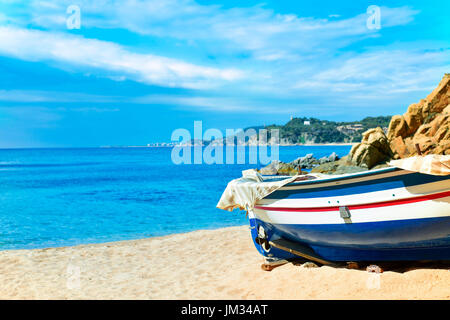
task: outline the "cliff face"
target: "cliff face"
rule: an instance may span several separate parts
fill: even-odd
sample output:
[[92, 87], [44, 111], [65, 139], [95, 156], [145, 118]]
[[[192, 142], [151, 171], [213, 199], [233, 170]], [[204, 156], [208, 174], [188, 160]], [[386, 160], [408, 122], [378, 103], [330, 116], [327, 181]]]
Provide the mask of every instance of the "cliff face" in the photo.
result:
[[319, 165], [310, 171], [314, 172], [332, 174], [342, 174], [386, 166], [389, 160], [410, 157], [418, 154], [417, 145], [422, 155], [433, 154], [450, 155], [450, 74], [446, 74], [437, 87], [424, 99], [417, 103], [411, 104], [403, 115], [392, 116], [386, 135], [381, 127], [377, 127], [364, 131], [361, 142], [354, 145], [348, 155], [337, 161], [333, 161]]
[[418, 144], [422, 154], [450, 154], [450, 74], [446, 74], [437, 87], [424, 99], [417, 103], [411, 104], [408, 108], [407, 112], [402, 115], [397, 115], [392, 117], [387, 134], [390, 146], [395, 158], [406, 158], [418, 154], [415, 145]]
[[391, 159], [407, 158], [418, 154], [417, 146], [422, 154], [450, 154], [450, 74], [446, 74], [437, 87], [424, 99], [417, 103], [411, 104], [403, 115], [398, 115], [392, 116], [386, 136], [381, 128], [371, 129], [363, 133], [363, 140], [352, 148], [348, 156], [348, 161], [351, 165], [364, 167], [369, 169], [380, 163], [384, 163]]
[[[450, 155], [450, 74], [445, 74], [438, 87], [431, 92], [426, 98], [417, 103], [411, 104], [408, 108], [406, 114], [392, 116], [386, 136], [380, 127], [365, 131], [362, 135], [363, 138], [361, 142], [353, 146], [348, 156], [336, 163], [338, 168], [345, 168], [347, 166], [354, 166], [369, 169], [386, 165], [386, 162], [392, 159], [407, 158], [418, 154], [417, 145], [422, 155], [435, 154]], [[329, 163], [326, 167], [319, 166], [313, 171], [321, 172], [329, 167]]]

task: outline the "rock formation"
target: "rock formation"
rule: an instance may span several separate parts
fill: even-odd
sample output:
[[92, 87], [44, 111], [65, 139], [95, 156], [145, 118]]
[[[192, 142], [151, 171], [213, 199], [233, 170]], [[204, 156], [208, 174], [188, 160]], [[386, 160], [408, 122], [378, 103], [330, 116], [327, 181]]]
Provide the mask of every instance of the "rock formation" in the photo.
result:
[[287, 163], [277, 160], [272, 161], [269, 165], [259, 170], [260, 173], [264, 175], [293, 175], [305, 173], [300, 169], [311, 169], [321, 164], [333, 162], [340, 158], [338, 156], [334, 151], [330, 156], [327, 157], [325, 156], [317, 160], [312, 154], [307, 154], [306, 156], [297, 158], [297, 159], [291, 162]]
[[[387, 134], [379, 127], [365, 131], [361, 142], [353, 146], [348, 156], [338, 160], [333, 155], [317, 160], [311, 155], [299, 158], [288, 164], [280, 162], [274, 163], [260, 170], [262, 174], [296, 174], [302, 168], [313, 168], [311, 172], [330, 174], [339, 174], [356, 172], [384, 167], [389, 160], [410, 157], [419, 154], [441, 154], [450, 155], [450, 74], [445, 74], [438, 86], [424, 99], [409, 106], [405, 114], [393, 116], [390, 122]], [[264, 170], [272, 173], [263, 173]]]
[[417, 103], [411, 104], [405, 114], [393, 116], [390, 123], [387, 135], [394, 159], [411, 157], [418, 154], [416, 143], [418, 145], [422, 154], [450, 154], [450, 74], [446, 74], [437, 87], [424, 99]]
[[391, 150], [390, 145], [386, 136], [382, 129], [379, 127], [372, 129], [370, 129], [363, 133], [363, 138], [361, 142], [353, 146], [350, 152], [348, 157], [348, 161], [353, 165], [367, 168], [369, 169], [380, 163], [385, 162], [393, 157], [393, 153]]
[[277, 160], [273, 160], [270, 164], [263, 168], [259, 170], [259, 173], [263, 175], [294, 175], [301, 174], [301, 170], [300, 170], [296, 168], [290, 163], [285, 163], [281, 161]]
[[332, 174], [355, 172], [360, 168], [370, 169], [383, 167], [391, 159], [407, 158], [418, 154], [418, 147], [421, 154], [450, 154], [450, 74], [446, 74], [441, 81], [436, 89], [424, 99], [417, 103], [411, 104], [405, 114], [393, 116], [386, 135], [381, 128], [370, 129], [363, 133], [363, 138], [361, 142], [353, 146], [348, 156], [338, 161], [315, 167], [311, 172], [318, 172]]
[[316, 167], [311, 170], [311, 173], [334, 174], [339, 174], [354, 173], [358, 172], [365, 171], [368, 169], [366, 168], [354, 165], [348, 160], [348, 156], [345, 156], [339, 160], [322, 164]]
[[334, 151], [329, 157], [325, 156], [319, 159], [315, 158], [312, 153], [307, 155], [303, 157], [300, 157], [290, 163], [295, 167], [299, 169], [311, 169], [320, 164], [322, 164], [330, 162], [335, 161], [339, 158], [337, 154]]

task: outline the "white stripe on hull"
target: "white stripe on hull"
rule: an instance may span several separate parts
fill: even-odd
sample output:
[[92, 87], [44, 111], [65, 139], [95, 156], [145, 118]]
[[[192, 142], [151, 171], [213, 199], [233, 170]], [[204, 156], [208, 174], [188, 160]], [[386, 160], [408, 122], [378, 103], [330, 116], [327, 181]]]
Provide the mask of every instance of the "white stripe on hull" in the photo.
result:
[[445, 180], [413, 186], [405, 188], [404, 187], [366, 193], [341, 196], [324, 197], [316, 198], [294, 199], [262, 199], [258, 201], [256, 205], [271, 207], [297, 207], [310, 208], [336, 206], [345, 206], [388, 201], [403, 199], [442, 192], [449, 190], [449, 180]]

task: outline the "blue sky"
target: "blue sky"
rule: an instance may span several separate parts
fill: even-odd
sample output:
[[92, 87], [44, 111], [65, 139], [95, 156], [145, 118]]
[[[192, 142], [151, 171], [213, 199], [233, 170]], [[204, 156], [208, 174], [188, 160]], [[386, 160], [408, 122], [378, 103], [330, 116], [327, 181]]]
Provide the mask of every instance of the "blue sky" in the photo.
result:
[[[213, 1], [173, 0], [27, 1], [1, 0], [0, 8], [0, 147], [73, 147], [115, 145], [144, 145], [151, 142], [170, 141], [172, 131], [178, 128], [193, 130], [193, 120], [203, 120], [203, 128], [233, 129], [262, 124], [284, 124], [292, 116], [302, 116], [341, 121], [359, 120], [366, 116], [402, 114], [409, 105], [426, 96], [450, 69], [450, 24], [448, 17], [449, 1], [321, 1], [320, 5], [312, 1]], [[81, 15], [80, 29], [67, 29], [67, 8], [71, 5], [78, 5]], [[381, 29], [369, 29], [367, 8], [371, 5], [380, 6]]]

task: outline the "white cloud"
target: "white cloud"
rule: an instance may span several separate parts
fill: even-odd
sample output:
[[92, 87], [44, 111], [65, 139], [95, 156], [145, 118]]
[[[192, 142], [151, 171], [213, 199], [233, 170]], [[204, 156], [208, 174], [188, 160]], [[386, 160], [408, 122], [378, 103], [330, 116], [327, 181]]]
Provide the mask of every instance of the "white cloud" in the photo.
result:
[[[324, 90], [338, 92], [359, 93], [362, 98], [372, 94], [382, 97], [390, 94], [405, 93], [415, 91], [428, 91], [436, 81], [442, 77], [445, 71], [450, 69], [448, 58], [450, 50], [426, 51], [419, 49], [410, 50], [386, 47], [381, 50], [374, 50], [345, 58], [336, 59], [330, 67], [314, 74], [309, 78], [298, 81], [294, 86], [296, 88], [320, 91]], [[359, 96], [354, 94], [351, 98]], [[365, 94], [360, 94], [362, 90]]]
[[[410, 7], [387, 8], [381, 6], [381, 30], [368, 30], [366, 24], [367, 14], [363, 7], [360, 14], [350, 17], [331, 14], [326, 18], [302, 17], [296, 14], [279, 14], [264, 6], [228, 9], [217, 5], [201, 5], [192, 0], [135, 0], [129, 1], [107, 0], [81, 0], [76, 2], [81, 7], [82, 30], [96, 30], [90, 34], [102, 35], [101, 29], [124, 29], [143, 36], [136, 38], [163, 43], [159, 52], [179, 53], [184, 58], [193, 56], [200, 61], [208, 61], [205, 56], [214, 56], [214, 68], [144, 52], [151, 52], [153, 48], [135, 43], [135, 47], [125, 47], [113, 42], [85, 38], [61, 31], [65, 30], [66, 8], [73, 0], [62, 0], [57, 2], [43, 1], [31, 1], [28, 20], [22, 20], [23, 24], [46, 29], [49, 31], [26, 30], [15, 27], [0, 28], [0, 53], [25, 60], [58, 62], [60, 67], [74, 65], [76, 70], [95, 69], [103, 76], [119, 81], [130, 79], [146, 83], [189, 88], [219, 88], [214, 92], [195, 92], [190, 96], [154, 96], [136, 99], [135, 103], [173, 104], [204, 109], [228, 111], [289, 112], [297, 106], [309, 107], [373, 105], [378, 103], [393, 104], [406, 99], [416, 99], [411, 93], [423, 95], [449, 70], [449, 55], [448, 44], [421, 44], [413, 42], [399, 46], [389, 45], [383, 35], [392, 31], [388, 28], [409, 24], [420, 12]], [[270, 108], [270, 103], [260, 104], [250, 100], [266, 98], [281, 102]], [[363, 42], [373, 47], [362, 46], [357, 42], [372, 38], [380, 39], [379, 48], [374, 45], [375, 41]], [[235, 98], [225, 98], [231, 91]]]
[[[347, 19], [332, 13], [327, 20], [310, 17], [302, 17], [295, 14], [279, 14], [263, 6], [241, 7], [226, 9], [218, 5], [203, 5], [191, 0], [81, 0], [77, 2], [81, 10], [82, 28], [122, 28], [138, 34], [183, 40], [190, 43], [201, 42], [203, 46], [212, 49], [218, 45], [225, 50], [233, 52], [246, 50], [263, 59], [271, 61], [276, 57], [282, 58], [319, 50], [341, 48], [351, 43], [377, 34], [378, 30], [368, 30], [366, 26], [367, 14], [363, 9], [359, 15]], [[34, 0], [30, 6], [30, 20], [39, 27], [65, 29], [66, 8], [74, 2], [70, 0], [61, 0], [56, 6], [53, 2]], [[385, 28], [407, 24], [412, 21], [418, 11], [405, 6], [396, 8], [381, 7], [381, 27]]]
[[205, 88], [217, 86], [222, 82], [232, 81], [242, 77], [244, 73], [235, 69], [222, 69], [195, 65], [180, 60], [149, 54], [134, 53], [117, 44], [110, 42], [84, 38], [80, 36], [63, 33], [49, 32], [37, 30], [30, 30], [13, 27], [0, 27], [0, 54], [30, 61], [55, 61], [60, 63], [109, 71], [119, 76], [125, 76], [136, 81], [173, 87], [179, 86], [189, 88]]

